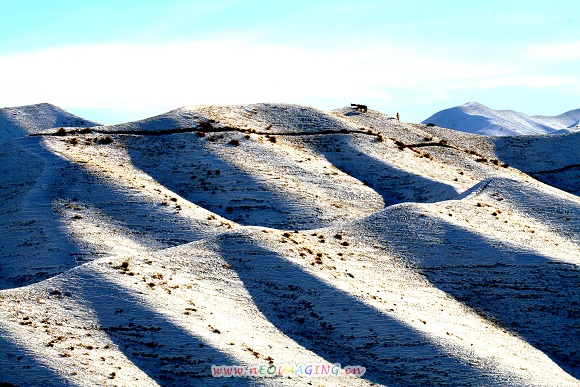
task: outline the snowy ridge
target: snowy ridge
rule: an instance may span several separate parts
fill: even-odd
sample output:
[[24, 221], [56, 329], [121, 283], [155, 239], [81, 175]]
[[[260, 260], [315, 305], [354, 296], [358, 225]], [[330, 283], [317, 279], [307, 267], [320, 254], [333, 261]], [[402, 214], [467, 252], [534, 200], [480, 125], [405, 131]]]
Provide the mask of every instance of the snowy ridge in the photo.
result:
[[23, 106], [0, 109], [0, 144], [13, 138], [20, 137], [27, 134], [37, 133], [41, 133], [49, 129], [64, 127], [87, 127], [99, 125], [97, 122], [83, 119], [56, 106], [46, 103]]
[[562, 134], [577, 131], [580, 123], [580, 109], [573, 110], [554, 117], [542, 116], [531, 116], [511, 110], [494, 110], [476, 102], [470, 102], [463, 105], [443, 110], [426, 119], [423, 123], [432, 123], [441, 127], [477, 134], [491, 136]]
[[[51, 128], [10, 133], [11, 140], [0, 145], [0, 235], [0, 382], [16, 385], [203, 385], [330, 386], [413, 385], [578, 386], [580, 374], [579, 328], [580, 310], [580, 202], [574, 181], [565, 183], [576, 171], [578, 134], [491, 138], [426, 125], [405, 123], [373, 110], [363, 114], [347, 107], [328, 112], [298, 105], [257, 104], [240, 106], [198, 106], [181, 108], [143, 121], [81, 130], [66, 126], [64, 135]], [[334, 364], [366, 367], [366, 373], [360, 377], [326, 375], [313, 379], [289, 373], [275, 378], [212, 378], [211, 365], [267, 366]], [[552, 187], [537, 180], [548, 174], [554, 179]]]

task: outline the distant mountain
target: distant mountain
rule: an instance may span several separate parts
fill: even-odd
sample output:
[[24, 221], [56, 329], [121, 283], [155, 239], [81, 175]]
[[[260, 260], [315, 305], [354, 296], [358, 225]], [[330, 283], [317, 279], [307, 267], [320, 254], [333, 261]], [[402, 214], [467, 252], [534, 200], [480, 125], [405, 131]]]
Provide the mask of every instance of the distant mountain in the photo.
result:
[[470, 102], [463, 105], [443, 110], [427, 118], [423, 123], [432, 123], [438, 126], [476, 134], [492, 136], [527, 135], [558, 134], [568, 133], [577, 131], [580, 124], [580, 109], [572, 110], [557, 116], [531, 116], [511, 110], [494, 110], [476, 102]]
[[87, 120], [81, 117], [75, 115], [57, 106], [46, 103], [14, 107], [9, 107], [0, 109], [0, 144], [11, 139], [32, 133], [39, 133], [49, 129], [60, 127], [88, 127], [95, 126], [100, 124], [94, 121]]

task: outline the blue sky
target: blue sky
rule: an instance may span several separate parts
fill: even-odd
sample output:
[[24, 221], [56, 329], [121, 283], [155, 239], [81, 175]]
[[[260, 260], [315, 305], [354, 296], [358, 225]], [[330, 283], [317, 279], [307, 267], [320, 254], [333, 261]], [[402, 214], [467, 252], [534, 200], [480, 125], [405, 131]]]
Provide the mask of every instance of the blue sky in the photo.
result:
[[580, 20], [576, 1], [377, 1], [371, 0], [343, 1], [215, 0], [211, 1], [85, 0], [0, 0], [0, 107], [50, 102], [84, 117], [106, 123], [116, 123], [149, 117], [184, 105], [239, 104], [262, 102], [298, 103], [327, 110], [357, 102], [391, 115], [400, 112], [404, 121], [419, 122], [440, 110], [474, 100], [496, 109], [513, 109], [529, 114], [555, 115], [580, 107]]

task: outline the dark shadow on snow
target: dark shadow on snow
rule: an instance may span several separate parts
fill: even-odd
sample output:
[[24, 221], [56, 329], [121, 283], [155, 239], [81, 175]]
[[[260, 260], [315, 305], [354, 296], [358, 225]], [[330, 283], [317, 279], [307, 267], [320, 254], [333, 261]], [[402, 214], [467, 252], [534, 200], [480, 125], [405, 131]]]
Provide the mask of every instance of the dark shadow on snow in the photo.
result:
[[[580, 196], [580, 158], [577, 145], [580, 141], [580, 132], [563, 135], [529, 136], [517, 136], [495, 137], [491, 138], [495, 145], [495, 151], [499, 159], [514, 167], [519, 169], [542, 182], [577, 196]], [[566, 154], [566, 159], [562, 158], [562, 154]]]
[[[111, 219], [114, 226], [126, 229], [131, 236], [137, 240], [144, 239], [145, 243], [152, 241], [157, 247], [165, 248], [202, 239], [212, 234], [212, 230], [204, 229], [206, 227], [181, 216], [176, 209], [159, 203], [149, 203], [135, 191], [123, 191], [105, 180], [90, 174], [81, 166], [56, 155], [41, 144], [39, 138], [27, 138], [22, 140], [27, 150], [44, 160], [45, 168], [34, 185], [30, 185], [29, 191], [22, 194], [25, 198], [17, 213], [5, 213], [1, 215], [9, 221], [14, 220], [19, 226], [0, 236], [0, 264], [10, 258], [12, 267], [5, 267], [0, 271], [0, 275], [4, 277], [0, 283], [0, 289], [22, 286], [44, 280], [97, 257], [91, 247], [83, 246], [68, 233], [62, 213], [55, 212], [54, 202], [61, 201], [72, 208], [73, 212], [83, 216], [83, 207], [95, 209]], [[73, 218], [65, 222], [75, 222]], [[64, 203], [59, 208], [64, 209]]]
[[[74, 292], [96, 313], [101, 328], [125, 356], [150, 377], [163, 386], [203, 385], [222, 386], [233, 382], [230, 378], [213, 378], [211, 372], [211, 365], [237, 365], [236, 360], [171, 322], [167, 317], [153, 310], [142, 301], [123, 288], [95, 274], [84, 272]], [[242, 386], [251, 385], [251, 379], [235, 378], [234, 383]]]
[[506, 179], [494, 179], [489, 189], [499, 193], [503, 199], [507, 200], [519, 212], [532, 217], [547, 226], [553, 231], [576, 242], [580, 242], [580, 202], [576, 201], [551, 194], [535, 187], [535, 186], [514, 180]]
[[289, 193], [282, 192], [257, 179], [239, 168], [223, 160], [211, 150], [211, 146], [206, 146], [206, 141], [214, 141], [218, 146], [229, 147], [233, 153], [237, 149], [228, 143], [228, 139], [214, 139], [199, 138], [194, 134], [182, 134], [159, 137], [153, 139], [126, 139], [127, 148], [135, 166], [151, 176], [157, 181], [186, 199], [214, 213], [243, 225], [252, 225], [285, 229], [302, 228], [314, 228], [326, 226], [328, 222], [321, 219], [321, 214], [316, 205]]
[[[383, 197], [386, 207], [405, 202], [432, 202], [454, 198], [459, 193], [452, 186], [395, 168], [384, 162], [357, 149], [352, 145], [352, 141], [369, 141], [368, 136], [358, 137], [351, 135], [334, 135], [332, 136], [322, 136], [311, 139], [310, 145], [314, 150], [321, 154], [338, 169], [364, 183], [370, 187]], [[424, 162], [431, 162], [426, 158]]]
[[44, 364], [31, 353], [24, 349], [17, 346], [10, 340], [4, 337], [0, 331], [0, 386], [4, 383], [11, 383], [12, 385], [21, 387], [26, 386], [71, 386], [75, 384], [70, 382]]
[[[451, 224], [438, 221], [433, 222], [417, 213], [405, 212], [398, 220], [390, 216], [388, 222], [381, 221], [380, 216], [365, 220], [366, 233], [377, 236], [377, 240], [394, 249], [403, 257], [409, 257], [410, 264], [425, 275], [430, 282], [487, 319], [516, 334], [547, 355], [562, 368], [575, 377], [580, 377], [580, 290], [580, 268], [576, 265], [558, 262], [532, 251], [495, 239], [490, 239]], [[411, 238], [417, 243], [410, 243]]]
[[466, 385], [499, 384], [499, 379], [447, 354], [418, 332], [392, 318], [361, 302], [352, 296], [334, 288], [274, 252], [261, 247], [250, 237], [238, 234], [229, 234], [218, 238], [220, 254], [235, 270], [261, 312], [283, 333], [307, 349], [312, 351], [332, 363], [339, 363], [343, 366], [356, 365], [367, 367], [367, 372], [363, 377], [370, 381], [394, 386], [443, 384]]

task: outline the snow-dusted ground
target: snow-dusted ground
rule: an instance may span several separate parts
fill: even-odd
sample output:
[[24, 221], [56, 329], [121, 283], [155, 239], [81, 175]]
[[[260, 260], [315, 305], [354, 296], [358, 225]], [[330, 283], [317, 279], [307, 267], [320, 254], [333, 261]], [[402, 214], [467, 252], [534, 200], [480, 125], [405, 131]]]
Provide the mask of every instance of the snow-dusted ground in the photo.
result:
[[[578, 386], [580, 374], [580, 200], [578, 196], [578, 133], [566, 135], [492, 138], [419, 124], [407, 124], [372, 110], [360, 114], [347, 107], [329, 112], [293, 105], [260, 104], [243, 106], [201, 106], [181, 108], [143, 121], [83, 130], [83, 120], [50, 105], [4, 109], [0, 118], [0, 289], [0, 382], [18, 385], [327, 385], [413, 385]], [[363, 377], [329, 376], [314, 378], [288, 374], [275, 378], [216, 378], [211, 376], [211, 365], [275, 366], [337, 363], [367, 368]], [[66, 135], [57, 130], [67, 121]]]
[[96, 122], [84, 119], [68, 112], [56, 106], [45, 103], [40, 104], [6, 108], [0, 108], [0, 122], [1, 126], [0, 135], [0, 144], [15, 138], [21, 137], [31, 133], [42, 133], [47, 130], [62, 127], [88, 127], [100, 125]]
[[494, 136], [561, 134], [578, 132], [580, 127], [580, 109], [572, 110], [557, 116], [531, 116], [511, 110], [494, 110], [476, 102], [469, 103], [440, 111], [423, 121], [424, 124], [431, 123], [443, 127], [466, 132]]

